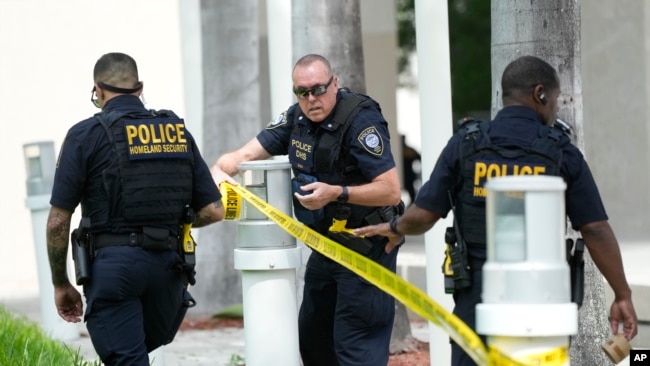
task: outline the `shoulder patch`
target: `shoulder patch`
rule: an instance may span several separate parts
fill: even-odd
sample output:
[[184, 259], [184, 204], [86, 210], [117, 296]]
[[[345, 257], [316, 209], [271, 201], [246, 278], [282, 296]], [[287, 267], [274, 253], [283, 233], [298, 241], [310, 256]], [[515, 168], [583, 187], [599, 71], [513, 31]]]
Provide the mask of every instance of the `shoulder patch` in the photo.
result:
[[380, 134], [378, 132], [375, 127], [368, 127], [359, 134], [357, 138], [358, 140], [364, 148], [366, 150], [370, 153], [377, 156], [382, 156], [384, 148], [383, 141]]
[[287, 122], [287, 111], [284, 111], [278, 116], [267, 124], [266, 129], [273, 129], [286, 124]]

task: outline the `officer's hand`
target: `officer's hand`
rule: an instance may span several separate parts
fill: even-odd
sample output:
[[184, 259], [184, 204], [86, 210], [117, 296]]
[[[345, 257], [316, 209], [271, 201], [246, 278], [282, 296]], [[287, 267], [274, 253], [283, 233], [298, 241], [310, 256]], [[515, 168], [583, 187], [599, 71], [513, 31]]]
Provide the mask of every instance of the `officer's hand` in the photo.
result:
[[216, 165], [213, 165], [210, 169], [211, 174], [213, 179], [217, 186], [218, 187], [220, 187], [221, 183], [225, 181], [233, 185], [237, 185], [238, 184], [232, 177], [222, 170]]
[[618, 334], [619, 326], [622, 321], [623, 325], [623, 333], [626, 339], [629, 341], [637, 335], [638, 329], [638, 321], [631, 299], [627, 299], [623, 300], [615, 300], [612, 304], [610, 310], [610, 320], [612, 332], [614, 334]]
[[83, 314], [83, 304], [80, 293], [69, 283], [68, 284], [60, 287], [55, 287], [54, 292], [56, 309], [60, 317], [68, 322], [75, 323], [80, 322]]
[[354, 229], [354, 234], [357, 236], [373, 236], [378, 235], [383, 236], [388, 238], [389, 240], [385, 247], [386, 253], [390, 253], [394, 248], [400, 245], [404, 242], [404, 236], [395, 234], [390, 230], [390, 223], [381, 223], [383, 224], [372, 225]]
[[296, 192], [294, 196], [298, 199], [302, 206], [310, 210], [316, 210], [323, 207], [333, 200], [331, 197], [337, 197], [337, 188], [322, 182], [314, 182], [303, 185], [299, 188], [303, 191], [312, 193], [302, 195]]

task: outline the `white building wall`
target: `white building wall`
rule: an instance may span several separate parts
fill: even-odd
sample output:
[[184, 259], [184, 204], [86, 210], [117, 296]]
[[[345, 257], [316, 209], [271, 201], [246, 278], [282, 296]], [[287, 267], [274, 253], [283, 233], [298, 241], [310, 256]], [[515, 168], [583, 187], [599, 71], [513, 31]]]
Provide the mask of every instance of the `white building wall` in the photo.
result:
[[[182, 77], [182, 59], [177, 0], [114, 0], [109, 2], [93, 0], [0, 0], [0, 108], [4, 128], [0, 145], [0, 164], [4, 174], [0, 204], [0, 221], [3, 225], [0, 247], [4, 255], [0, 256], [0, 299], [21, 294], [34, 296], [39, 290], [33, 286], [37, 279], [30, 211], [25, 207], [26, 189], [26, 176], [22, 144], [40, 141], [54, 141], [57, 154], [68, 127], [99, 111], [90, 102], [93, 68], [96, 61], [102, 54], [118, 51], [130, 54], [138, 63], [140, 77], [144, 84], [144, 95], [150, 108], [166, 108], [174, 110], [181, 115], [185, 113]], [[191, 130], [194, 121], [188, 121]]]
[[650, 236], [650, 226], [646, 223], [650, 213], [650, 188], [649, 117], [650, 96], [648, 92], [649, 79], [648, 72], [649, 33], [647, 20], [650, 4], [642, 1], [620, 1], [594, 0], [582, 2], [582, 75], [584, 102], [584, 131], [586, 158], [597, 182], [613, 227], [618, 238], [621, 242], [644, 240]]

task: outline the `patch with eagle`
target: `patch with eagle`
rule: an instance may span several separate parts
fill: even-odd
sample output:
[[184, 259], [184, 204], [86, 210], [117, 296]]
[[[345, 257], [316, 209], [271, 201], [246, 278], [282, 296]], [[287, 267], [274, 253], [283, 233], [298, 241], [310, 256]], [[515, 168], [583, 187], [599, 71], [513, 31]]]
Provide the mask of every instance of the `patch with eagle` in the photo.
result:
[[287, 124], [287, 111], [284, 111], [273, 120], [268, 123], [266, 127], [266, 129], [273, 129], [283, 125]]

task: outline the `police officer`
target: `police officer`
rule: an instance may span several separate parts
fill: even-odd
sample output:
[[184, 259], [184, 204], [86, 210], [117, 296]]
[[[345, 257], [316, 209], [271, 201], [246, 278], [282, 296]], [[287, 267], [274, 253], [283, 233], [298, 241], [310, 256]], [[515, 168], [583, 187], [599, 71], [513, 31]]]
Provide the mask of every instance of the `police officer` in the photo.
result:
[[189, 207], [196, 212], [192, 225], [200, 227], [223, 219], [224, 212], [219, 193], [209, 170], [183, 120], [170, 111], [147, 110], [139, 98], [143, 88], [134, 59], [124, 53], [108, 53], [99, 58], [94, 67], [94, 84], [90, 101], [103, 111], [70, 127], [61, 149], [56, 170], [47, 225], [48, 254], [55, 294], [55, 302], [59, 315], [68, 322], [79, 322], [84, 310], [80, 294], [67, 278], [66, 261], [72, 214], [81, 202], [82, 228], [87, 232], [92, 254], [90, 277], [83, 287], [87, 305], [84, 318], [95, 350], [105, 365], [149, 365], [148, 352], [172, 341], [193, 298], [185, 291], [192, 276], [182, 259], [179, 244], [180, 226]]
[[[220, 182], [227, 178], [222, 172], [232, 175], [236, 173], [238, 164], [244, 161], [263, 159], [276, 155], [288, 155], [294, 174], [294, 209], [296, 217], [322, 234], [327, 235], [335, 217], [346, 222], [348, 228], [387, 221], [401, 202], [401, 193], [398, 175], [391, 151], [387, 124], [376, 102], [369, 97], [340, 89], [338, 78], [333, 74], [329, 61], [320, 55], [310, 54], [298, 60], [293, 69], [293, 91], [299, 100], [240, 149], [222, 156], [212, 168], [215, 181]], [[310, 255], [306, 268], [303, 300], [299, 314], [299, 339], [301, 356], [305, 366], [360, 365], [387, 365], [390, 338], [394, 317], [394, 299], [347, 269], [315, 251]], [[340, 242], [395, 272], [397, 251], [386, 253], [384, 249], [387, 239], [379, 237], [367, 241], [351, 242], [339, 237]]]
[[[625, 276], [619, 246], [610, 225], [596, 185], [582, 154], [559, 129], [552, 127], [558, 111], [557, 99], [560, 94], [559, 78], [554, 68], [544, 61], [534, 56], [523, 56], [510, 63], [504, 71], [502, 78], [503, 108], [491, 122], [469, 123], [451, 138], [438, 160], [428, 182], [421, 189], [414, 203], [402, 217], [387, 224], [366, 227], [355, 230], [357, 235], [381, 235], [391, 238], [387, 251], [405, 235], [417, 235], [426, 232], [442, 217], [446, 217], [452, 206], [449, 194], [453, 199], [461, 234], [467, 242], [471, 270], [472, 286], [454, 291], [455, 306], [453, 312], [474, 330], [475, 324], [475, 305], [481, 302], [482, 275], [481, 268], [486, 259], [485, 191], [482, 184], [491, 177], [501, 175], [528, 174], [545, 174], [561, 176], [567, 184], [566, 196], [566, 211], [574, 229], [579, 230], [596, 265], [614, 290], [615, 299], [611, 307], [611, 327], [614, 334], [618, 333], [619, 323], [623, 325], [623, 333], [629, 341], [637, 334], [637, 318], [632, 302], [630, 289]], [[462, 349], [452, 342], [452, 366], [476, 365]]]

